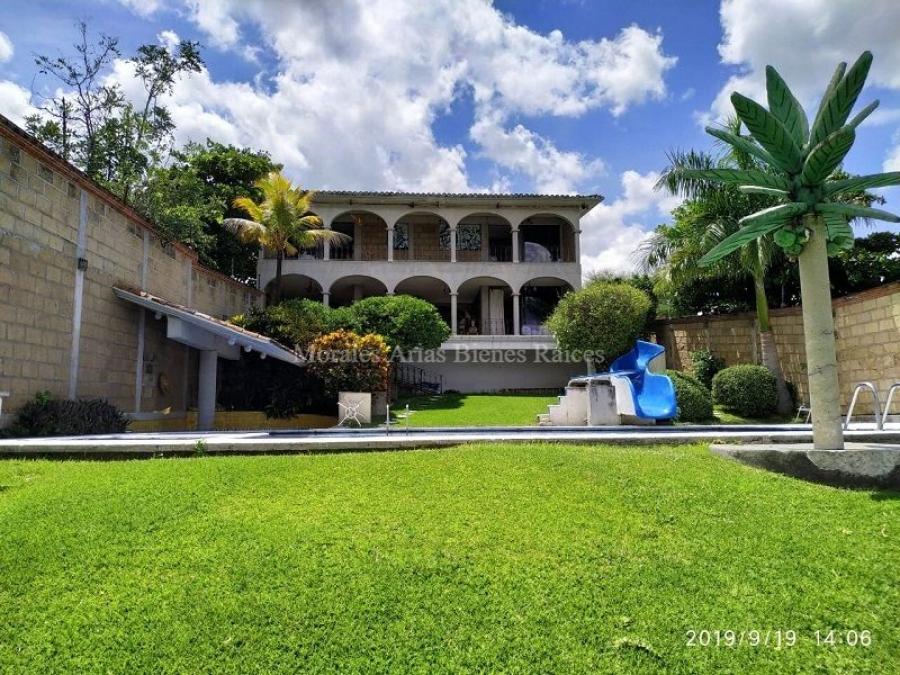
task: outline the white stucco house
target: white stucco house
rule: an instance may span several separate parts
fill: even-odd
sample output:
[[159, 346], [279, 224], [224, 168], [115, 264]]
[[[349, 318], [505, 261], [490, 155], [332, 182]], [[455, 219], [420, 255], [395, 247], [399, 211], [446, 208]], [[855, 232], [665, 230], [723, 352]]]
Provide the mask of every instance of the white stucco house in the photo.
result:
[[[337, 307], [373, 295], [408, 294], [433, 302], [453, 332], [441, 349], [443, 361], [420, 364], [421, 368], [441, 378], [443, 390], [484, 391], [561, 387], [569, 375], [582, 371], [582, 364], [552, 362], [555, 343], [542, 324], [564, 292], [581, 286], [580, 220], [603, 199], [598, 195], [470, 194], [322, 191], [315, 193], [314, 210], [327, 228], [350, 235], [351, 242], [340, 246], [325, 244], [283, 261], [282, 297], [307, 297]], [[269, 291], [275, 275], [275, 258], [262, 255], [258, 267], [258, 287]], [[503, 356], [512, 349], [512, 362]]]

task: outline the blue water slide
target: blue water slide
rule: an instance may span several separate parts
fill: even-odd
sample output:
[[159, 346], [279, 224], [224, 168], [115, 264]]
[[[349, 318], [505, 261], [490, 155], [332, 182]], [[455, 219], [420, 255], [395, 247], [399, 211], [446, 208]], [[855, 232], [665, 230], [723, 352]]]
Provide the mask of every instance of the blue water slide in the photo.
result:
[[675, 418], [677, 407], [674, 386], [669, 376], [650, 372], [649, 368], [650, 362], [664, 354], [664, 347], [654, 343], [638, 340], [635, 348], [614, 360], [609, 369], [609, 373], [626, 379], [632, 394], [636, 416], [641, 418], [659, 420]]

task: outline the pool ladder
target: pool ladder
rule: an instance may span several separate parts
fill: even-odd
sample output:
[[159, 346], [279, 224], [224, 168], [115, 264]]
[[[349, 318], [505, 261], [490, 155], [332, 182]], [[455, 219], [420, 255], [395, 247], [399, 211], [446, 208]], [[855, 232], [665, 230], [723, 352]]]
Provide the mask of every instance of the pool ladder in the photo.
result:
[[900, 388], [900, 382], [895, 382], [889, 389], [884, 409], [881, 408], [880, 399], [877, 387], [873, 382], [866, 381], [857, 383], [854, 390], [843, 427], [846, 431], [849, 426], [857, 400], [861, 391], [868, 390], [872, 393], [874, 406], [876, 427], [878, 431], [884, 429], [885, 419], [890, 412], [890, 408], [895, 391]]

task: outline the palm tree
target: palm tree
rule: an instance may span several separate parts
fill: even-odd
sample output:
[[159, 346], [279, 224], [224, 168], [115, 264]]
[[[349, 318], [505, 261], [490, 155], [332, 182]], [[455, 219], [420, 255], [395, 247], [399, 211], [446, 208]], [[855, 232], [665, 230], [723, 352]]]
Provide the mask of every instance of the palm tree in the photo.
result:
[[289, 179], [280, 172], [274, 171], [254, 183], [262, 194], [262, 200], [258, 203], [249, 197], [238, 197], [233, 202], [233, 206], [244, 211], [250, 218], [228, 218], [223, 221], [225, 228], [234, 233], [245, 243], [255, 243], [276, 253], [276, 273], [272, 296], [273, 305], [281, 300], [282, 265], [285, 255], [295, 255], [299, 249], [312, 247], [321, 242], [341, 243], [348, 240], [349, 236], [326, 229], [320, 229], [322, 222], [320, 218], [310, 212], [314, 193], [292, 185]]
[[826, 90], [811, 127], [804, 110], [776, 70], [769, 65], [766, 69], [768, 109], [735, 91], [730, 98], [738, 117], [751, 134], [747, 137], [708, 127], [707, 132], [760, 161], [762, 169], [704, 168], [680, 168], [679, 180], [735, 186], [743, 193], [773, 196], [780, 203], [740, 219], [741, 228], [721, 241], [698, 262], [702, 266], [711, 265], [744, 246], [768, 234], [789, 256], [798, 258], [810, 398], [813, 414], [813, 433], [815, 449], [833, 450], [844, 449], [827, 257], [853, 246], [852, 217], [900, 222], [900, 217], [886, 211], [837, 201], [842, 193], [900, 184], [900, 172], [885, 173], [836, 179], [833, 174], [854, 144], [856, 127], [879, 105], [876, 100], [847, 122], [867, 77], [873, 58], [866, 50], [849, 70], [844, 62], [839, 65]]
[[[765, 290], [765, 276], [774, 253], [771, 239], [762, 238], [740, 249], [738, 263], [721, 261], [705, 268], [698, 267], [700, 259], [727, 237], [739, 230], [741, 218], [776, 203], [771, 196], [742, 193], [733, 186], [684, 180], [682, 169], [709, 169], [717, 166], [750, 169], [755, 167], [752, 157], [740, 150], [731, 152], [717, 163], [709, 154], [693, 152], [684, 153], [674, 152], [669, 154], [670, 164], [664, 171], [656, 187], [688, 197], [688, 201], [674, 211], [674, 224], [660, 226], [639, 250], [642, 266], [648, 271], [660, 271], [670, 280], [684, 282], [701, 279], [744, 278], [749, 275], [753, 282], [757, 323], [760, 336], [762, 363], [776, 378], [778, 412], [785, 414], [791, 411], [791, 399], [782, 370], [769, 318], [769, 305]], [[739, 133], [741, 122], [736, 120], [727, 123], [734, 133]]]

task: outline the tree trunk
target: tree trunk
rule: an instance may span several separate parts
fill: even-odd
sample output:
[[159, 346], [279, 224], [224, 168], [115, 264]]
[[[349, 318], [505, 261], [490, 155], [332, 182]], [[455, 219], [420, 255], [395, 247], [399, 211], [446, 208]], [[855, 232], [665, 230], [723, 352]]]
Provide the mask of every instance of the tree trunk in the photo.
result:
[[283, 251], [279, 250], [276, 254], [276, 271], [275, 280], [272, 291], [272, 304], [275, 305], [281, 302], [282, 269], [283, 263]]
[[826, 243], [826, 229], [821, 216], [810, 214], [804, 217], [804, 225], [812, 235], [799, 257], [799, 268], [808, 378], [813, 421], [813, 439], [816, 450], [840, 450], [844, 448], [834, 333]]
[[777, 405], [777, 412], [783, 416], [792, 413], [792, 402], [782, 370], [773, 333], [771, 329], [769, 318], [769, 311], [761, 264], [753, 276], [758, 325], [760, 333], [761, 358], [762, 364], [776, 377]]

